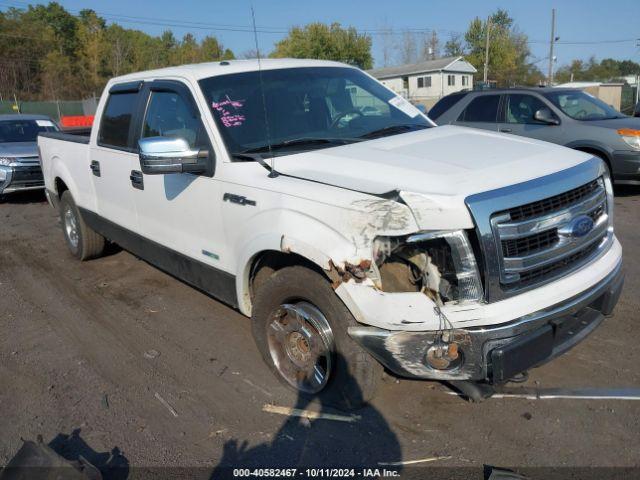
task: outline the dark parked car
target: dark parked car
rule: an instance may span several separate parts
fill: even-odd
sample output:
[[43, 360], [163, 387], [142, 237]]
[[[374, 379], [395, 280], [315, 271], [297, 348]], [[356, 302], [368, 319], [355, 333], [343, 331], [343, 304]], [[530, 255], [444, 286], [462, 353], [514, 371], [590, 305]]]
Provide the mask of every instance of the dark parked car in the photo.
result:
[[41, 189], [45, 188], [39, 160], [37, 144], [37, 137], [40, 132], [58, 131], [57, 127], [48, 116], [41, 115], [8, 114], [10, 115], [0, 115], [0, 195], [19, 191]]
[[439, 124], [452, 124], [490, 130], [539, 139], [590, 153], [603, 159], [609, 168], [615, 183], [640, 185], [640, 119], [623, 115], [605, 103], [589, 94], [576, 89], [548, 88], [512, 89], [454, 93], [441, 99], [429, 112], [430, 118]]

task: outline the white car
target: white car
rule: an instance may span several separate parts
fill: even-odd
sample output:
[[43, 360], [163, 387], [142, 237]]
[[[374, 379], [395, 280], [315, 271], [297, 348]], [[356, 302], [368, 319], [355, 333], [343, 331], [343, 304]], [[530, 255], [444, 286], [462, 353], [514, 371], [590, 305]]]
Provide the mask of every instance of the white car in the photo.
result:
[[[255, 343], [275, 375], [301, 393], [343, 406], [355, 406], [372, 397], [384, 366], [399, 376], [450, 381], [472, 398], [480, 399], [489, 386], [502, 383], [566, 351], [595, 329], [613, 309], [622, 288], [621, 247], [613, 232], [611, 183], [599, 158], [544, 142], [455, 126], [438, 127], [409, 103], [357, 68], [328, 61], [274, 60], [209, 63], [142, 72], [112, 79], [103, 92], [90, 138], [53, 133], [40, 134], [39, 143], [48, 198], [59, 209], [67, 246], [80, 261], [101, 255], [106, 239], [251, 316]], [[367, 115], [368, 107], [376, 108], [380, 115]]]

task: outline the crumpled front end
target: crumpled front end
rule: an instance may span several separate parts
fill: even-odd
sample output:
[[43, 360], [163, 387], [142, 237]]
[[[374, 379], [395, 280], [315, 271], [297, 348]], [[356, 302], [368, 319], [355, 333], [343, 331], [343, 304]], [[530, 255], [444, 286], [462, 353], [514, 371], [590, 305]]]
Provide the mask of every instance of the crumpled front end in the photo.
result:
[[[592, 331], [613, 308], [622, 286], [620, 246], [613, 234], [613, 200], [611, 183], [600, 160], [595, 158], [570, 169], [520, 184], [467, 197], [465, 201], [474, 228], [426, 230], [411, 234], [376, 236], [372, 243], [372, 260], [360, 277], [336, 283], [336, 292], [363, 326], [350, 329], [351, 336], [390, 369], [402, 375], [424, 378], [504, 381], [511, 375], [560, 354]], [[426, 226], [425, 212], [414, 209], [417, 225]]]
[[487, 381], [491, 383], [502, 383], [523, 371], [546, 362], [562, 354], [581, 341], [599, 326], [606, 316], [611, 314], [622, 290], [623, 276], [620, 262], [612, 273], [593, 289], [551, 307], [526, 315], [506, 324], [483, 327], [457, 328], [443, 322], [443, 328], [433, 331], [402, 331], [363, 326], [349, 328], [349, 335], [391, 371], [400, 376], [425, 379]]

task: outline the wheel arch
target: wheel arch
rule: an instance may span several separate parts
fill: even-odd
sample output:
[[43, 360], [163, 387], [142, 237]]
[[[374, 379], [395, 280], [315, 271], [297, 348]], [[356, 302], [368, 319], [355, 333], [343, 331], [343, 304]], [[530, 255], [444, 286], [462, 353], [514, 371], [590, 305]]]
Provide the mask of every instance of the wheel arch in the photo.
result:
[[567, 145], [566, 146], [573, 149], [596, 156], [602, 159], [607, 165], [610, 171], [613, 175], [612, 154], [607, 147], [603, 145], [597, 143], [589, 142], [574, 142]]
[[54, 183], [55, 193], [59, 201], [60, 198], [61, 199], [63, 192], [69, 190], [69, 189], [66, 183], [60, 176], [56, 176], [54, 180]]
[[[353, 258], [355, 250], [354, 245], [333, 231], [328, 231], [318, 237], [316, 241], [291, 235], [274, 233], [260, 236], [245, 247], [240, 255], [236, 280], [236, 287], [238, 298], [238, 304], [240, 311], [250, 317], [254, 294], [260, 283], [269, 276], [258, 275], [261, 270], [265, 269], [271, 274], [283, 268], [291, 266], [304, 266], [324, 277], [328, 281], [336, 281], [336, 272]], [[331, 245], [331, 254], [318, 245]]]

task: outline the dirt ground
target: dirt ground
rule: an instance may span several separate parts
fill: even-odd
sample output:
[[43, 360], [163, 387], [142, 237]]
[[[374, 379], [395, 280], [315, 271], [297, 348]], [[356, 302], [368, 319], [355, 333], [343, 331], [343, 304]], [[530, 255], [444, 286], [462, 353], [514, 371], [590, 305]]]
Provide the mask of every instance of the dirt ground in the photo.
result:
[[[280, 466], [293, 463], [315, 467], [359, 464], [378, 468], [379, 464], [439, 457], [428, 465], [482, 468], [484, 464], [512, 467], [640, 467], [640, 401], [492, 399], [480, 404], [468, 404], [440, 384], [386, 378], [376, 399], [352, 423], [328, 420], [305, 421], [263, 411], [265, 404], [332, 411], [319, 404], [307, 405], [279, 383], [264, 366], [251, 338], [249, 320], [233, 309], [210, 298], [128, 254], [115, 250], [102, 259], [80, 263], [67, 254], [57, 216], [40, 194], [12, 196], [0, 204], [0, 465], [6, 464], [25, 440], [38, 436], [68, 458], [86, 457], [111, 478], [165, 476], [167, 467], [188, 467], [185, 476], [215, 477], [218, 466]], [[616, 199], [616, 230], [625, 251], [626, 286], [615, 314], [582, 344], [554, 362], [532, 371], [527, 385], [543, 387], [640, 387], [638, 328], [640, 276], [640, 189], [620, 191]]]

